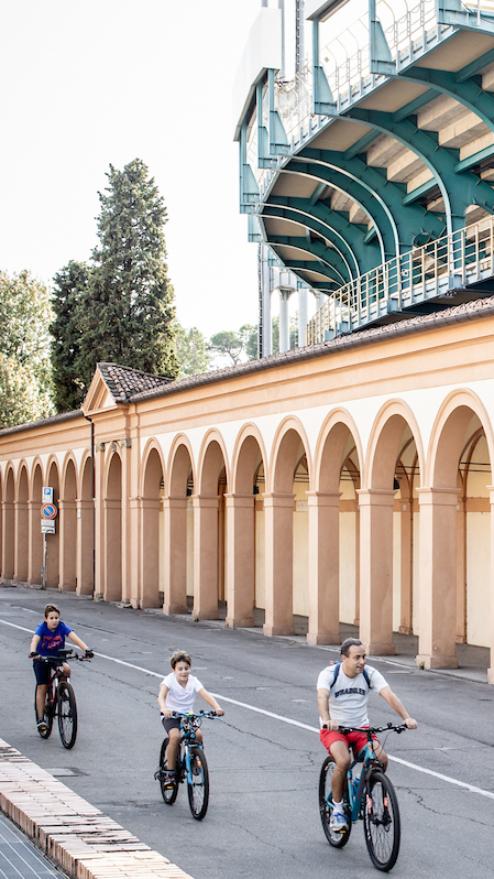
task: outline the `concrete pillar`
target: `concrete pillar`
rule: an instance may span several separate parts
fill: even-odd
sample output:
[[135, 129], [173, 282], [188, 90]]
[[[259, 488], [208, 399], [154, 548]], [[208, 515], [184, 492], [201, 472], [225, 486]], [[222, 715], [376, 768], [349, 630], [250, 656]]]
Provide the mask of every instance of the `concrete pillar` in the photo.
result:
[[94, 588], [93, 577], [93, 555], [94, 533], [93, 527], [94, 507], [93, 501], [89, 499], [78, 499], [76, 503], [77, 525], [77, 548], [76, 563], [77, 593], [81, 595], [88, 595], [92, 594]]
[[21, 501], [16, 501], [14, 505], [15, 527], [15, 546], [14, 569], [14, 579], [18, 582], [26, 582], [28, 573], [28, 503]]
[[262, 265], [262, 307], [263, 311], [262, 340], [262, 344], [263, 358], [272, 354], [272, 307], [271, 298], [272, 294], [270, 282], [270, 271], [267, 259], [264, 259]]
[[280, 353], [286, 352], [290, 349], [289, 328], [289, 317], [288, 304], [290, 293], [286, 290], [279, 288], [279, 349]]
[[358, 498], [355, 499], [355, 532], [354, 536], [355, 554], [355, 598], [354, 603], [355, 607], [354, 618], [354, 624], [360, 626], [360, 511], [358, 503]]
[[420, 591], [419, 651], [416, 662], [420, 667], [431, 668], [457, 667], [456, 646], [456, 617], [457, 563], [458, 559], [457, 536], [458, 493], [456, 489], [419, 489], [420, 523]]
[[457, 509], [457, 549], [458, 553], [457, 566], [457, 580], [456, 601], [457, 605], [456, 620], [456, 643], [466, 643], [467, 637], [467, 576], [466, 543], [467, 539], [466, 528], [466, 507], [465, 500], [459, 494]]
[[12, 580], [14, 573], [14, 536], [15, 532], [14, 519], [14, 503], [9, 501], [4, 501], [2, 505], [2, 577], [6, 580]]
[[358, 490], [360, 518], [360, 636], [367, 648], [368, 653], [383, 655], [395, 653], [392, 634], [393, 553], [393, 517], [394, 495], [392, 490], [373, 489], [371, 490]]
[[194, 598], [193, 615], [194, 619], [218, 619], [218, 514], [219, 502], [218, 497], [193, 496], [194, 524]]
[[42, 548], [40, 504], [40, 500], [28, 500], [28, 564], [27, 581], [30, 585], [41, 584]]
[[163, 502], [164, 506], [164, 604], [163, 609], [165, 614], [185, 613], [187, 609], [186, 589], [187, 585], [187, 497], [166, 497]]
[[336, 644], [340, 643], [339, 618], [339, 587], [340, 583], [339, 538], [340, 494], [324, 494], [317, 492], [308, 492], [308, 538], [309, 542], [308, 565], [309, 593], [309, 624], [307, 638], [309, 644]]
[[105, 506], [104, 489], [104, 457], [101, 451], [96, 455], [95, 462], [95, 508], [94, 512], [95, 518], [95, 573], [94, 596], [97, 600], [103, 598], [105, 593], [105, 580], [107, 545], [107, 527]]
[[307, 342], [308, 306], [308, 293], [307, 288], [303, 287], [298, 289], [298, 347], [302, 347], [306, 346]]
[[124, 444], [122, 451], [121, 515], [121, 532], [122, 536], [121, 553], [121, 591], [120, 600], [124, 602], [130, 602], [133, 607], [137, 607], [139, 598], [138, 569], [139, 562], [136, 553], [140, 546], [140, 519], [138, 507], [136, 505], [132, 511], [130, 499], [134, 499], [137, 493], [132, 482], [132, 475], [137, 478], [138, 469], [132, 470], [132, 460], [133, 452], [135, 459], [139, 454], [137, 442], [133, 449], [130, 444]]
[[264, 505], [265, 531], [265, 621], [263, 630], [266, 635], [292, 634], [293, 630], [293, 522], [294, 500], [293, 494], [276, 494], [272, 493], [263, 495]]
[[490, 580], [491, 585], [490, 596], [490, 630], [491, 634], [490, 653], [490, 666], [488, 670], [488, 684], [494, 684], [494, 595], [492, 587], [494, 583], [494, 486], [489, 484], [490, 512]]
[[60, 499], [59, 504], [59, 516], [58, 518], [60, 538], [60, 580], [59, 578], [60, 589], [64, 591], [72, 591], [76, 589], [76, 566], [77, 544], [77, 509], [75, 500], [66, 500]]
[[400, 545], [400, 617], [399, 632], [403, 634], [412, 634], [412, 596], [413, 582], [412, 557], [413, 523], [412, 519], [413, 509], [411, 498], [403, 498], [399, 501]]
[[140, 592], [140, 607], [161, 607], [159, 592], [159, 554], [160, 532], [159, 524], [160, 514], [160, 498], [141, 498], [140, 503], [142, 528], [141, 529], [142, 550], [140, 554], [141, 567], [140, 576], [141, 585]]
[[231, 495], [225, 495], [227, 524], [226, 525], [227, 538], [226, 561], [226, 588], [227, 610], [226, 625], [230, 627], [252, 626], [254, 622], [255, 584], [255, 500], [253, 495]]

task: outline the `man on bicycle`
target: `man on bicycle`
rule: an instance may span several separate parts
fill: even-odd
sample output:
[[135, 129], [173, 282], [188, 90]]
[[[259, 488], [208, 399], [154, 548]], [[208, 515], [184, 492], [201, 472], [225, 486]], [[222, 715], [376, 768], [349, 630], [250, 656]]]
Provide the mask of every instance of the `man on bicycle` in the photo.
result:
[[[38, 657], [49, 657], [57, 656], [60, 650], [64, 649], [66, 637], [80, 648], [86, 651], [86, 657], [91, 658], [93, 653], [71, 628], [60, 619], [60, 610], [55, 604], [47, 604], [44, 611], [44, 619], [36, 629], [31, 642], [30, 657], [33, 661], [33, 669], [37, 683], [36, 692], [36, 714], [38, 731], [42, 734], [46, 731], [47, 725], [44, 719], [45, 703], [50, 675], [50, 668], [48, 664]], [[65, 674], [70, 675], [70, 666], [64, 662], [63, 667]]]
[[[416, 729], [417, 724], [389, 686], [381, 673], [376, 669], [366, 665], [366, 654], [363, 642], [355, 638], [347, 638], [340, 647], [341, 661], [325, 668], [319, 675], [317, 683], [317, 698], [320, 717], [320, 740], [336, 762], [332, 785], [333, 810], [329, 827], [335, 831], [343, 831], [349, 827], [343, 805], [343, 793], [346, 774], [351, 762], [350, 747], [356, 757], [367, 743], [367, 735], [363, 732], [342, 733], [340, 727], [358, 727], [364, 729], [369, 727], [367, 708], [370, 690], [375, 690], [400, 717], [409, 729]], [[387, 764], [387, 756], [374, 735], [374, 749], [385, 770]]]

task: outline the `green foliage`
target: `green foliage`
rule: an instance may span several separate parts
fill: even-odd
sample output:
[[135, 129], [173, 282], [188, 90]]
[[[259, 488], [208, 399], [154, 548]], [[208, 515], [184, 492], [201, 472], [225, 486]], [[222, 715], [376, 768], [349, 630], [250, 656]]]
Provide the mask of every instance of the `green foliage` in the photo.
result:
[[[145, 164], [136, 158], [119, 171], [111, 165], [107, 174], [108, 184], [103, 193], [99, 193], [100, 209], [97, 225], [99, 243], [93, 252], [90, 269], [79, 263], [69, 263], [55, 278], [54, 352], [60, 356], [57, 362], [57, 402], [60, 407], [79, 405], [88, 389], [97, 361], [110, 361], [155, 374], [175, 377], [177, 370], [174, 338], [175, 324], [174, 292], [168, 277], [164, 228], [167, 217], [164, 201]], [[65, 321], [68, 306], [73, 306], [71, 321]], [[66, 369], [59, 364], [64, 353], [67, 357]]]
[[177, 322], [175, 326], [175, 335], [176, 355], [178, 363], [178, 377], [192, 376], [207, 372], [209, 368], [209, 359], [206, 338], [195, 326], [187, 330]]
[[49, 327], [52, 316], [48, 291], [42, 284], [31, 277], [27, 271], [11, 277], [0, 271], [0, 427], [6, 427], [43, 418], [53, 414]]
[[78, 374], [78, 370], [82, 339], [80, 323], [89, 295], [90, 268], [87, 264], [70, 260], [54, 277], [53, 299], [55, 318], [50, 328], [53, 338], [52, 351], [53, 374], [55, 393], [55, 401], [58, 411], [68, 411], [80, 407], [86, 388]]
[[211, 336], [209, 344], [209, 349], [230, 358], [232, 365], [237, 365], [240, 361], [243, 350], [243, 343], [238, 331], [221, 331]]

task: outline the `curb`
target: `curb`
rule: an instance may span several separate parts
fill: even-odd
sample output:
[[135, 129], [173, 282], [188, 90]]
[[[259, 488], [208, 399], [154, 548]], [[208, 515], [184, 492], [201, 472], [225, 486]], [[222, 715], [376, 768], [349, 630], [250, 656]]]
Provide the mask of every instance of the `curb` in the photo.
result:
[[193, 879], [188, 874], [142, 842], [136, 837], [71, 790], [6, 742], [0, 738], [0, 808], [40, 849], [51, 860], [72, 879]]

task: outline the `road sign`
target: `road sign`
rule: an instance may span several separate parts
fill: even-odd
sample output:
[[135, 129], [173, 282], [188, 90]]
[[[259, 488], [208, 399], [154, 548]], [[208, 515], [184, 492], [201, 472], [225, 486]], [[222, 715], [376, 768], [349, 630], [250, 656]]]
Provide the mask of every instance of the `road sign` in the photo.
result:
[[55, 503], [51, 502], [52, 503], [44, 503], [41, 508], [41, 515], [42, 519], [47, 520], [53, 520], [57, 517], [58, 509]]
[[56, 534], [55, 525], [55, 520], [41, 520], [41, 534]]
[[54, 495], [54, 491], [53, 487], [43, 486], [42, 489], [42, 500], [43, 504], [53, 502]]

